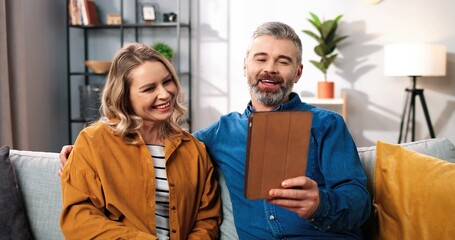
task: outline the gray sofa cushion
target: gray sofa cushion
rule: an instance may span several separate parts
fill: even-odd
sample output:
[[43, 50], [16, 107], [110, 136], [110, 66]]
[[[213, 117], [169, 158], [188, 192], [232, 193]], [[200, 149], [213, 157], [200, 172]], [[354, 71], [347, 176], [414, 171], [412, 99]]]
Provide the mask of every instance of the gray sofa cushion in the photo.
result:
[[11, 150], [10, 155], [11, 162], [16, 170], [17, 180], [20, 187], [20, 192], [22, 196], [27, 214], [30, 224], [30, 228], [33, 234], [34, 239], [44, 239], [48, 240], [59, 239], [64, 239], [60, 230], [59, 223], [60, 213], [62, 208], [61, 201], [61, 188], [60, 179], [57, 173], [60, 165], [58, 153], [36, 152]]
[[10, 148], [7, 146], [0, 147], [0, 239], [10, 239], [27, 240], [31, 238], [26, 216], [19, 191], [14, 170], [11, 164], [9, 157]]
[[230, 198], [229, 192], [225, 181], [224, 176], [219, 168], [216, 168], [217, 172], [218, 180], [220, 187], [221, 191], [222, 205], [223, 217], [223, 221], [220, 227], [221, 234], [220, 236], [220, 240], [233, 240], [238, 239], [238, 238], [234, 222], [232, 211], [232, 204]]

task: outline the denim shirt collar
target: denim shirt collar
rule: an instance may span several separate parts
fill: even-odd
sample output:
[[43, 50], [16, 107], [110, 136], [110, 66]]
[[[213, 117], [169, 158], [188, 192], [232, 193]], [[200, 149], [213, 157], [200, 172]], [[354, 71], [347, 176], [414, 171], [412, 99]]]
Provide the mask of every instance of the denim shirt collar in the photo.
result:
[[[278, 106], [274, 109], [271, 111], [284, 111], [289, 110], [296, 109], [297, 106], [301, 104], [301, 100], [297, 93], [293, 92], [291, 92], [289, 96], [289, 101], [286, 102]], [[252, 105], [251, 99], [248, 104], [246, 109], [245, 109], [244, 113], [248, 118], [251, 113], [256, 112], [256, 111]]]

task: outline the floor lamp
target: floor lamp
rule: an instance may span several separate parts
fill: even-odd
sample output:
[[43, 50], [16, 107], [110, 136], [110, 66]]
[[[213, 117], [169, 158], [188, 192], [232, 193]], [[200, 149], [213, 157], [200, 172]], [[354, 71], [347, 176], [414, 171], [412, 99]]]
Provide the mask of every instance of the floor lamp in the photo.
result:
[[[442, 45], [432, 44], [413, 44], [408, 43], [404, 44], [389, 44], [384, 46], [384, 71], [386, 76], [408, 76], [411, 80], [411, 87], [405, 89], [406, 97], [400, 124], [400, 130], [398, 142], [406, 141], [409, 130], [411, 131], [411, 141], [415, 141], [415, 132], [416, 128], [415, 123], [416, 119], [415, 117], [417, 100], [420, 100], [425, 118], [431, 138], [435, 138], [434, 130], [431, 121], [423, 90], [416, 87], [417, 77], [428, 77], [445, 76], [446, 72], [446, 47]], [[411, 124], [411, 129], [408, 128]]]

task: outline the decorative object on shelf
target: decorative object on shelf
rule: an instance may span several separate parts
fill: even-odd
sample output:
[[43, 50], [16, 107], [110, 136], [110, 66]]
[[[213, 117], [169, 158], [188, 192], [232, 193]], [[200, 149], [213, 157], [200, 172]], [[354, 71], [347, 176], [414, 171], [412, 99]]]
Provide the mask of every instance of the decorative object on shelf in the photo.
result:
[[93, 120], [99, 117], [99, 110], [101, 101], [100, 100], [101, 86], [97, 85], [81, 85], [80, 87], [79, 85], [80, 103], [80, 115], [81, 119], [86, 120]]
[[145, 23], [150, 23], [156, 20], [156, 9], [154, 5], [148, 4], [144, 4], [146, 5], [142, 5], [142, 17]]
[[333, 81], [319, 81], [317, 85], [317, 97], [319, 98], [330, 99], [334, 98], [335, 85]]
[[337, 36], [336, 33], [339, 20], [342, 18], [342, 15], [337, 16], [335, 19], [325, 20], [321, 21], [319, 17], [315, 13], [310, 12], [311, 18], [307, 19], [318, 31], [315, 33], [308, 30], [304, 30], [302, 31], [316, 40], [318, 44], [314, 49], [315, 53], [321, 58], [319, 61], [314, 60], [310, 60], [311, 63], [321, 71], [324, 75], [324, 81], [318, 82], [318, 89], [317, 98], [334, 98], [334, 82], [328, 81], [327, 76], [327, 71], [338, 55], [335, 52], [338, 43], [347, 38], [349, 36]]
[[177, 20], [177, 14], [173, 12], [169, 12], [171, 13], [165, 13], [163, 14], [163, 18], [164, 22], [176, 22]]
[[163, 55], [170, 60], [172, 60], [174, 53], [173, 48], [168, 45], [167, 43], [161, 42], [155, 42], [151, 47], [162, 54]]
[[431, 138], [435, 138], [435, 135], [422, 89], [416, 88], [416, 81], [418, 76], [422, 77], [435, 76], [446, 76], [446, 64], [447, 60], [446, 51], [446, 46], [435, 44], [403, 43], [404, 44], [393, 44], [385, 45], [384, 50], [384, 72], [386, 76], [406, 76], [410, 77], [412, 86], [405, 89], [406, 97], [400, 125], [400, 131], [397, 143], [406, 142], [410, 121], [412, 125], [411, 132], [411, 141], [415, 141], [415, 113], [416, 97], [419, 97], [423, 110]]
[[108, 13], [107, 16], [107, 24], [110, 25], [118, 25], [122, 24], [122, 19], [121, 14], [117, 13]]
[[89, 69], [95, 73], [99, 74], [103, 74], [108, 73], [111, 63], [111, 61], [104, 61], [92, 60], [89, 60], [85, 61], [85, 64]]

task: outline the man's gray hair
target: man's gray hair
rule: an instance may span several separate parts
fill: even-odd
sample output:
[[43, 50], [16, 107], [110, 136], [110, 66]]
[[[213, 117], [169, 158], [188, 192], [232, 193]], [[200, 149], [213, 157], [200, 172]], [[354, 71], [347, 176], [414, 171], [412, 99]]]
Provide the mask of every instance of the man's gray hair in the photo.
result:
[[[301, 65], [302, 57], [302, 45], [301, 41], [299, 37], [296, 33], [293, 28], [286, 24], [279, 22], [266, 22], [261, 25], [254, 31], [252, 37], [252, 41], [258, 37], [266, 35], [267, 36], [272, 36], [278, 39], [283, 39], [290, 40], [294, 43], [297, 48], [297, 63]], [[247, 57], [250, 50], [249, 46], [247, 53]]]

